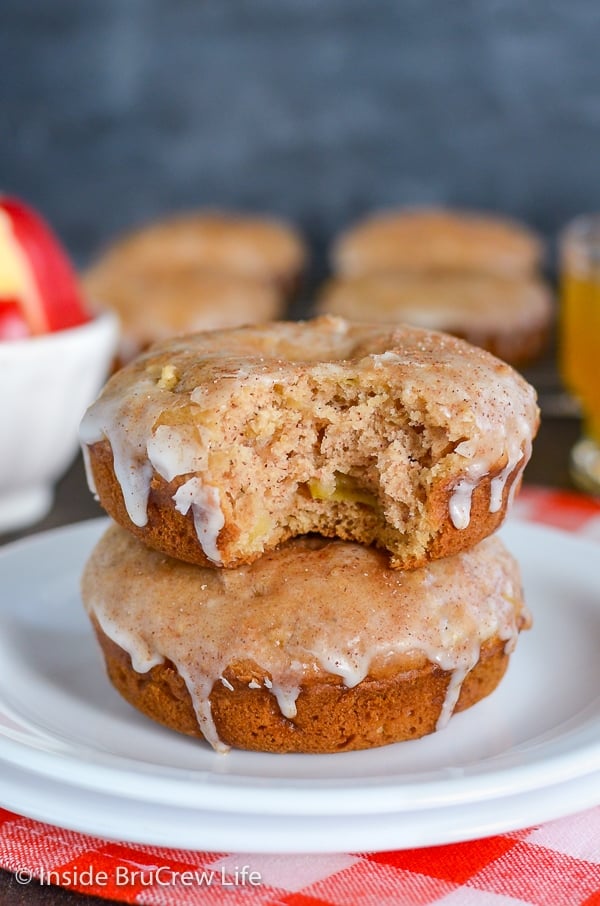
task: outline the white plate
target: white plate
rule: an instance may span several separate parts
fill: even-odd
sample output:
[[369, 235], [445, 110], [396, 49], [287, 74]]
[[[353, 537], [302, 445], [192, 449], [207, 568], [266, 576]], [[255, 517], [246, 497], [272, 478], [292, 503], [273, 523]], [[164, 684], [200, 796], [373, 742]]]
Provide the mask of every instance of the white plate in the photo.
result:
[[364, 752], [319, 756], [282, 756], [237, 752], [217, 756], [208, 747], [155, 725], [130, 708], [109, 686], [90, 627], [79, 600], [78, 583], [83, 563], [106, 522], [98, 520], [37, 536], [0, 550], [2, 597], [0, 616], [0, 803], [22, 814], [102, 836], [139, 842], [209, 850], [314, 851], [398, 848], [467, 839], [538, 822], [600, 802], [600, 576], [598, 545], [551, 529], [514, 522], [503, 528], [503, 537], [521, 563], [527, 599], [534, 616], [534, 629], [522, 636], [505, 679], [493, 695], [470, 710], [454, 717], [444, 732], [416, 741]]

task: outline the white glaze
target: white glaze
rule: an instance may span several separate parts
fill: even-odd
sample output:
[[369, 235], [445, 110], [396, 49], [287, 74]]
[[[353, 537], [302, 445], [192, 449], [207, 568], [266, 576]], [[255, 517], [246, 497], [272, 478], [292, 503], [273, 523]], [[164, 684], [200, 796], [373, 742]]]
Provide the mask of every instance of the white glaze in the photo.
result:
[[325, 672], [342, 677], [345, 687], [352, 688], [357, 685], [367, 676], [370, 665], [370, 658], [368, 653], [360, 657], [355, 655], [351, 657], [342, 657], [339, 651], [325, 651], [318, 649], [310, 651], [315, 656]]
[[177, 563], [150, 549], [114, 526], [99, 544], [85, 572], [82, 591], [88, 612], [94, 615], [108, 636], [130, 654], [139, 673], [166, 658], [174, 664], [187, 685], [203, 733], [215, 748], [221, 749], [208, 701], [214, 684], [232, 685], [233, 677], [223, 680], [231, 663], [256, 663], [256, 674], [248, 680], [249, 689], [267, 688], [276, 699], [282, 714], [293, 721], [301, 686], [312, 677], [339, 676], [347, 689], [397, 663], [399, 670], [434, 664], [452, 675], [439, 722], [440, 728], [454, 710], [463, 676], [478, 662], [482, 644], [495, 638], [514, 648], [521, 618], [527, 619], [521, 600], [520, 579], [516, 563], [494, 536], [471, 550], [411, 572], [388, 569], [385, 557], [373, 549], [346, 542], [295, 541], [249, 565], [232, 570], [218, 570]]
[[300, 686], [292, 684], [285, 685], [278, 683], [272, 683], [271, 690], [277, 701], [278, 706], [283, 716], [291, 720], [296, 716], [297, 712], [296, 702], [300, 692]]
[[517, 465], [525, 455], [523, 451], [519, 451], [518, 456], [514, 460], [510, 459], [507, 464], [501, 472], [491, 480], [489, 511], [492, 513], [498, 512], [502, 507], [504, 492], [508, 479]]
[[395, 353], [390, 351], [387, 351], [381, 354], [373, 354], [366, 359], [365, 364], [370, 364], [379, 369], [384, 367], [385, 365], [396, 364], [402, 364], [402, 357]]
[[220, 506], [220, 495], [218, 489], [203, 484], [199, 478], [192, 478], [179, 487], [173, 498], [177, 511], [186, 516], [191, 507], [197, 537], [206, 556], [214, 563], [218, 565], [222, 562], [221, 556], [217, 545], [219, 533], [224, 526], [225, 518]]
[[449, 513], [451, 521], [455, 528], [459, 530], [464, 530], [469, 526], [471, 510], [472, 496], [479, 483], [480, 478], [487, 473], [483, 472], [481, 476], [473, 479], [469, 478], [465, 478], [458, 482], [451, 495], [449, 501]]
[[159, 386], [156, 378], [142, 372], [130, 395], [124, 398], [118, 392], [111, 392], [110, 383], [98, 400], [88, 409], [80, 425], [80, 438], [83, 444], [90, 446], [105, 439], [110, 442], [113, 458], [114, 470], [121, 489], [125, 506], [129, 517], [135, 526], [144, 526], [147, 522], [147, 506], [153, 469], [147, 454], [147, 444], [152, 435], [154, 425], [172, 394]]
[[504, 409], [498, 408], [494, 411], [482, 414], [475, 422], [478, 436], [461, 442], [455, 449], [455, 453], [469, 460], [462, 476], [455, 485], [449, 500], [449, 515], [454, 527], [460, 530], [466, 529], [470, 523], [472, 495], [481, 482], [499, 463], [504, 462], [504, 467], [490, 480], [489, 513], [496, 513], [502, 509], [506, 485], [512, 478], [511, 495], [507, 502], [507, 510], [511, 504], [521, 474], [531, 455], [532, 437], [532, 409], [522, 401], [517, 405], [509, 378], [505, 375], [498, 375], [497, 397], [505, 401]]
[[[248, 474], [254, 480], [263, 470], [262, 450], [271, 444], [271, 435], [257, 435], [255, 449], [245, 440], [252, 432], [252, 417], [276, 424], [283, 400], [290, 399], [293, 412], [295, 387], [300, 397], [307, 387], [329, 387], [334, 398], [337, 383], [360, 387], [359, 396], [385, 387], [391, 401], [404, 411], [410, 424], [398, 426], [398, 440], [390, 442], [377, 463], [387, 476], [404, 468], [405, 436], [422, 425], [443, 431], [458, 446], [431, 467], [431, 486], [453, 484], [448, 506], [449, 519], [459, 531], [470, 525], [472, 495], [483, 480], [492, 476], [488, 510], [493, 513], [501, 511], [508, 482], [514, 488], [528, 459], [538, 416], [534, 391], [517, 373], [487, 354], [442, 335], [350, 324], [340, 319], [325, 318], [305, 324], [283, 324], [192, 336], [163, 345], [116, 375], [82, 421], [81, 438], [87, 446], [108, 438], [112, 449], [115, 473], [131, 520], [140, 527], [146, 524], [150, 483], [155, 472], [167, 482], [185, 476], [187, 489], [173, 499], [178, 512], [193, 512], [199, 542], [215, 564], [223, 561], [217, 545], [222, 510], [206, 488], [226, 488], [230, 502], [227, 517], [235, 528], [247, 521], [242, 499], [248, 488]], [[291, 475], [296, 457], [303, 475], [290, 480], [299, 486], [311, 478], [310, 469], [303, 464], [313, 454], [278, 441], [271, 446], [275, 456], [286, 454]], [[405, 503], [407, 480], [392, 474], [395, 489], [390, 499]], [[309, 402], [307, 411], [297, 408], [308, 438], [313, 428]], [[274, 523], [287, 517], [276, 511], [273, 521], [265, 520], [265, 540]], [[294, 488], [288, 488], [279, 499], [294, 503]], [[352, 468], [353, 443], [348, 442], [348, 471]], [[252, 494], [260, 498], [264, 487], [258, 480]], [[370, 431], [365, 405], [361, 430]], [[419, 526], [396, 525], [389, 516], [394, 528], [411, 531]], [[186, 508], [184, 497], [190, 493], [194, 498]], [[164, 383], [159, 375], [167, 373], [170, 379]], [[351, 420], [353, 403], [349, 403], [348, 416]], [[320, 469], [327, 478], [327, 463]]]
[[133, 668], [136, 672], [143, 673], [150, 671], [153, 667], [163, 663], [164, 659], [153, 647], [140, 639], [135, 632], [123, 625], [116, 617], [112, 617], [105, 611], [101, 611], [95, 614], [99, 624], [104, 633], [116, 644], [129, 653]]
[[84, 465], [84, 469], [88, 488], [96, 500], [98, 499], [96, 487], [90, 460], [89, 448], [84, 444], [82, 447], [82, 456]]
[[201, 732], [207, 741], [216, 752], [225, 753], [230, 749], [219, 738], [213, 719], [210, 698], [211, 691], [217, 677], [208, 676], [194, 668], [194, 664], [184, 660], [176, 664], [178, 670], [188, 689]]
[[458, 667], [452, 671], [450, 681], [447, 688], [444, 702], [437, 721], [436, 726], [437, 731], [444, 729], [447, 725], [453, 713], [459, 698], [463, 683], [469, 671], [467, 667]]
[[196, 430], [190, 426], [175, 427], [167, 425], [159, 425], [150, 437], [147, 444], [148, 459], [156, 472], [169, 482], [178, 476], [205, 470], [207, 465], [207, 458], [206, 447], [197, 443], [198, 436], [202, 437], [202, 433], [196, 434]]

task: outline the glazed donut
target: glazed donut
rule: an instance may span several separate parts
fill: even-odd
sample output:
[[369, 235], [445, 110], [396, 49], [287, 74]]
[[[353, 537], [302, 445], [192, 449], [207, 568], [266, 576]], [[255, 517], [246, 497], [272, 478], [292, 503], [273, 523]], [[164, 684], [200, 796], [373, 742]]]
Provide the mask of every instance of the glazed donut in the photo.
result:
[[479, 273], [508, 277], [531, 274], [540, 266], [543, 256], [543, 245], [535, 234], [520, 223], [496, 215], [456, 210], [408, 208], [376, 212], [340, 234], [331, 251], [332, 266], [336, 273], [347, 277], [394, 271], [408, 272]]
[[529, 626], [517, 564], [496, 536], [485, 540], [471, 550], [407, 573], [389, 568], [385, 554], [357, 544], [314, 538], [296, 539], [247, 566], [229, 570], [196, 567], [163, 556], [115, 525], [99, 541], [85, 568], [82, 584], [83, 599], [105, 656], [108, 675], [120, 694], [144, 714], [175, 730], [207, 740], [215, 749], [238, 748], [274, 752], [337, 752], [378, 746], [422, 736], [444, 727], [454, 711], [465, 709], [492, 692], [502, 677], [520, 630]]
[[297, 231], [286, 223], [270, 218], [212, 211], [202, 211], [176, 216], [149, 224], [118, 239], [82, 274], [83, 289], [92, 303], [116, 311], [121, 321], [120, 364], [127, 362], [150, 344], [181, 333], [243, 325], [281, 317], [290, 297], [298, 289], [307, 258], [305, 244]]
[[536, 358], [546, 346], [553, 315], [553, 301], [548, 287], [541, 280], [528, 277], [509, 278], [479, 274], [400, 273], [388, 272], [349, 278], [333, 278], [322, 288], [316, 311], [345, 317], [359, 321], [368, 320], [379, 323], [402, 323], [449, 332], [489, 351], [510, 364], [522, 366]]
[[107, 270], [100, 280], [90, 279], [86, 284], [90, 298], [99, 298], [118, 314], [121, 329], [120, 361], [123, 365], [154, 343], [185, 333], [233, 327], [270, 320], [281, 315], [284, 307], [281, 294], [272, 283], [235, 274], [222, 273], [189, 267], [175, 271], [142, 272], [130, 274]]
[[415, 328], [353, 323], [325, 316], [308, 322], [286, 322], [192, 335], [157, 346], [114, 375], [83, 419], [80, 432], [91, 487], [108, 513], [147, 544], [177, 558], [202, 565], [231, 567], [251, 562], [289, 538], [311, 532], [376, 545], [389, 551], [392, 567], [413, 568], [472, 546], [500, 526], [528, 458], [539, 419], [534, 390], [516, 371], [484, 351], [449, 336]]
[[305, 265], [306, 251], [303, 241], [297, 231], [285, 222], [273, 218], [207, 210], [177, 215], [146, 225], [124, 236], [112, 244], [86, 272], [83, 279], [90, 292], [102, 299], [104, 280], [113, 286], [117, 275], [124, 277], [146, 273], [174, 272], [191, 268], [221, 272], [271, 282], [286, 292], [294, 287]]

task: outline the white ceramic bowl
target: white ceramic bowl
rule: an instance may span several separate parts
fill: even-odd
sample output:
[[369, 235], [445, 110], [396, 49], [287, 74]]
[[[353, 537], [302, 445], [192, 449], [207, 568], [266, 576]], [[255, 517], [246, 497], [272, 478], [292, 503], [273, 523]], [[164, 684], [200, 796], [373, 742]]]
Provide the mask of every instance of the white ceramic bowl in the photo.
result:
[[118, 342], [118, 320], [110, 313], [103, 313], [82, 326], [22, 340], [0, 342], [0, 532], [22, 528], [41, 519], [52, 506], [55, 481], [67, 470], [78, 450], [78, 428], [82, 415], [99, 391], [111, 366]]

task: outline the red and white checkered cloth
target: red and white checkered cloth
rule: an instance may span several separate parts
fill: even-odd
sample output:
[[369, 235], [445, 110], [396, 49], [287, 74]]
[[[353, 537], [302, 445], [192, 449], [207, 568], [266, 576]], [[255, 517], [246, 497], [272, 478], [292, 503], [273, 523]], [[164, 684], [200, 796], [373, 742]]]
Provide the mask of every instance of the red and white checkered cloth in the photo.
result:
[[[439, 906], [539, 906], [600, 906], [600, 806], [538, 827], [475, 841], [420, 849], [378, 853], [310, 855], [306, 856], [208, 853], [111, 842], [44, 824], [0, 809], [0, 866], [14, 872], [18, 883], [26, 884], [32, 878], [122, 902], [160, 906], [240, 906], [250, 903], [262, 906]], [[563, 528], [600, 542], [600, 502], [567, 493], [527, 487], [515, 505], [519, 518]]]

